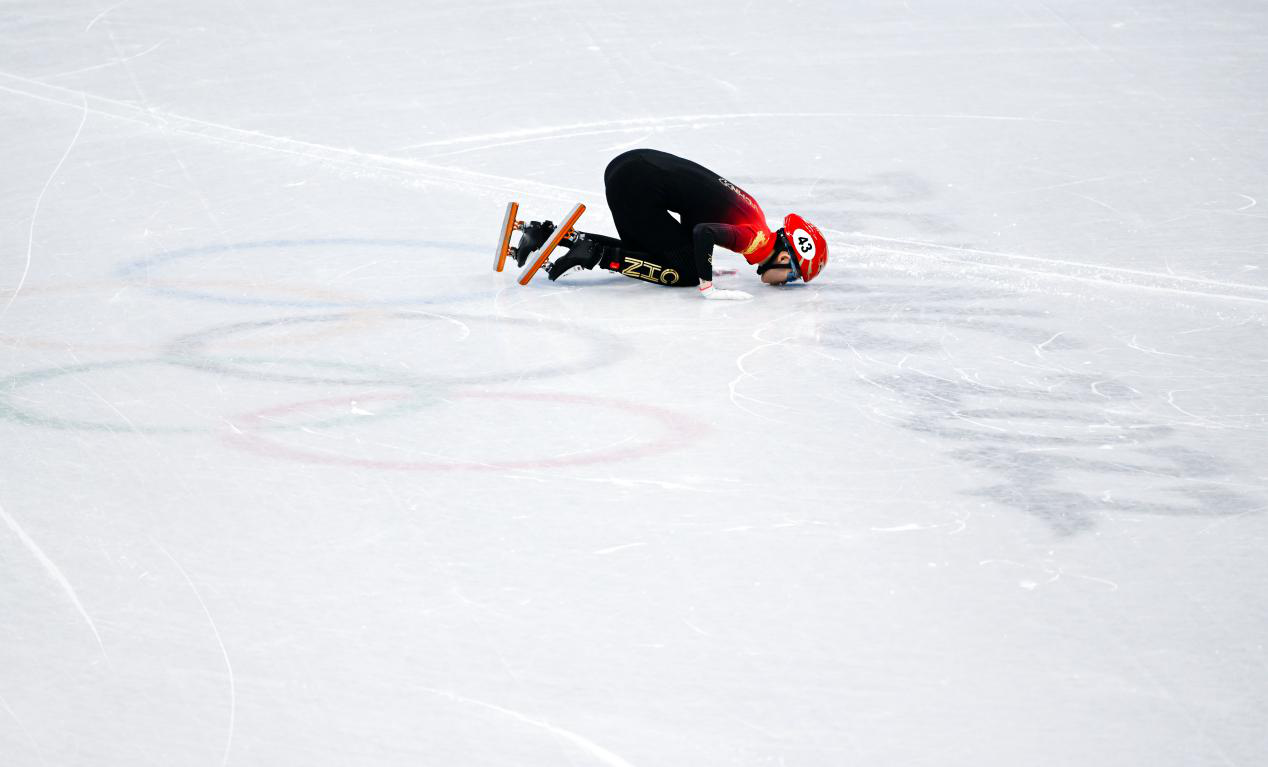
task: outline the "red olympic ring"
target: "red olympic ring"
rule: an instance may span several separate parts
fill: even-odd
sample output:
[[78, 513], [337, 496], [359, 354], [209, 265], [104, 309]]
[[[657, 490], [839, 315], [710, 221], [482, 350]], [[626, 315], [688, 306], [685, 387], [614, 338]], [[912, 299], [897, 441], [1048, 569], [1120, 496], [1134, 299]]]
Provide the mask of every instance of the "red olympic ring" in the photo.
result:
[[538, 469], [585, 465], [630, 460], [663, 453], [685, 446], [707, 434], [709, 426], [665, 408], [613, 399], [579, 395], [548, 393], [501, 393], [468, 391], [446, 395], [453, 399], [506, 399], [530, 402], [565, 403], [618, 410], [658, 422], [666, 430], [662, 436], [638, 445], [563, 456], [483, 463], [430, 461], [397, 461], [355, 458], [290, 447], [278, 443], [259, 431], [258, 424], [267, 424], [281, 416], [335, 406], [346, 406], [354, 398], [358, 403], [409, 398], [408, 393], [375, 393], [307, 401], [269, 408], [229, 419], [234, 431], [222, 435], [225, 440], [236, 447], [266, 456], [317, 464], [399, 471], [498, 471], [521, 469]]

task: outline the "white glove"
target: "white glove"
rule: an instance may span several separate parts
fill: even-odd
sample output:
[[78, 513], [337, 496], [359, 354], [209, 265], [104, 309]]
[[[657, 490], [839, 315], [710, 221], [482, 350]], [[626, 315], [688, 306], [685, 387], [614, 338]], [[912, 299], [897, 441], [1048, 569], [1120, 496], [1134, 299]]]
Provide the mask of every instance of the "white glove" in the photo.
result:
[[701, 281], [699, 289], [700, 295], [704, 298], [710, 300], [744, 300], [751, 299], [752, 295], [744, 291], [719, 289], [715, 288], [711, 282]]

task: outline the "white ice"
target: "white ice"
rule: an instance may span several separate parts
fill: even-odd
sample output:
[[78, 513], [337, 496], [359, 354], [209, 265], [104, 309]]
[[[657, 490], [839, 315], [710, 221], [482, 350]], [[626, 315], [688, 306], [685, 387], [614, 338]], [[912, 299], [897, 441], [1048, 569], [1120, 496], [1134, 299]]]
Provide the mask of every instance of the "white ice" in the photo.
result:
[[[398, 765], [634, 767], [904, 765], [1262, 765], [1268, 762], [1267, 416], [1268, 412], [1268, 6], [1250, 1], [1036, 0], [785, 2], [250, 2], [11, 0], [0, 8], [0, 765]], [[829, 269], [810, 285], [765, 288], [736, 255], [718, 252], [722, 286], [753, 291], [754, 301], [719, 304], [598, 271], [523, 286], [490, 268], [503, 205], [517, 198], [527, 218], [558, 218], [576, 201], [590, 206], [580, 228], [613, 234], [601, 187], [607, 160], [640, 145], [692, 157], [747, 188], [775, 222], [797, 210], [830, 234]]]

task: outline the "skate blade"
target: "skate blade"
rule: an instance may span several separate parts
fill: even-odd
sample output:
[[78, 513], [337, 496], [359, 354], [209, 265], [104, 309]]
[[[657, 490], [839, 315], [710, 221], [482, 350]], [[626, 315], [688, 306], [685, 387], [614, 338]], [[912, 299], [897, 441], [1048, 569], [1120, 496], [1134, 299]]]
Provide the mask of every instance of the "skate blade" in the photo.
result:
[[527, 285], [540, 268], [545, 265], [553, 251], [563, 239], [567, 236], [586, 209], [584, 204], [578, 203], [570, 212], [566, 218], [562, 221], [536, 258], [525, 266], [518, 281], [522, 285]]
[[514, 229], [519, 206], [517, 202], [510, 202], [507, 206], [501, 230], [501, 240], [495, 255], [495, 271], [499, 272], [503, 271], [509, 252], [510, 240]]

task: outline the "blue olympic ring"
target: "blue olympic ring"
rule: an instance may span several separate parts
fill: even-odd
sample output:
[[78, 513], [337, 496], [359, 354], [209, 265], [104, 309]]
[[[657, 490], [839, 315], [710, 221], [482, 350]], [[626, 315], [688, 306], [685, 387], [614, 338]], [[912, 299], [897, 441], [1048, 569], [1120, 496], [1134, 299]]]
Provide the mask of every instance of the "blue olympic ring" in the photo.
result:
[[160, 266], [180, 259], [200, 257], [223, 252], [235, 252], [271, 248], [337, 246], [395, 247], [444, 249], [479, 252], [483, 247], [469, 243], [427, 240], [389, 240], [350, 238], [278, 240], [254, 241], [179, 249], [125, 263], [115, 270], [116, 277], [145, 288], [155, 294], [175, 298], [235, 305], [325, 309], [430, 305], [452, 303], [495, 296], [496, 289], [444, 295], [437, 297], [410, 297], [390, 299], [341, 301], [313, 299], [287, 299], [231, 296], [189, 289], [149, 285], [137, 279], [139, 274], [150, 268]]

